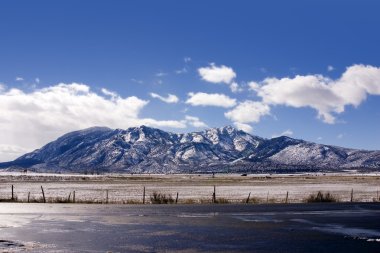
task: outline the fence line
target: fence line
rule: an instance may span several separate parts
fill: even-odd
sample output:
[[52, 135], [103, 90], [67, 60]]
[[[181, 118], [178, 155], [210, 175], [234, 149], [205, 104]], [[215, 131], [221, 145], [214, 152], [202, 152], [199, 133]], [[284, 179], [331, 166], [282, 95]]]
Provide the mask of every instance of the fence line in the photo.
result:
[[[283, 198], [280, 193], [271, 194], [269, 190], [263, 195], [254, 191], [233, 193], [222, 191], [227, 186], [214, 186], [209, 188], [202, 186], [204, 190], [200, 192], [187, 192], [186, 189], [180, 190], [178, 188], [169, 190], [162, 187], [156, 187], [152, 186], [140, 188], [140, 193], [137, 191], [130, 191], [129, 187], [114, 189], [69, 189], [54, 189], [40, 186], [40, 193], [32, 188], [28, 188], [27, 191], [21, 192], [12, 183], [9, 195], [0, 194], [0, 202], [23, 202], [62, 203], [84, 203], [119, 204], [152, 203], [153, 192], [159, 193], [179, 204], [188, 203], [261, 203], [297, 203], [304, 202], [312, 194], [316, 194], [316, 192], [303, 193], [287, 191], [283, 191]], [[332, 191], [329, 192], [337, 198], [339, 202], [352, 202], [357, 201], [365, 202], [380, 201], [378, 189], [366, 192], [354, 192], [353, 188], [349, 191], [344, 195], [344, 191], [339, 193]], [[19, 198], [17, 194], [25, 195]], [[215, 194], [218, 189], [218, 195]]]

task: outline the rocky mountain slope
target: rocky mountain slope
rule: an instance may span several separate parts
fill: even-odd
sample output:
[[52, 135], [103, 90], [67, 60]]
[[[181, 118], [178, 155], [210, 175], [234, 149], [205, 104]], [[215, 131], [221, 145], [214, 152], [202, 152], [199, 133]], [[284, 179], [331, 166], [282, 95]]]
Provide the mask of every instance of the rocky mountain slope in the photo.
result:
[[27, 168], [31, 170], [59, 172], [68, 171], [82, 172], [86, 171], [92, 172], [165, 173], [218, 172], [290, 172], [313, 171], [340, 171], [348, 169], [354, 169], [371, 171], [380, 169], [380, 151], [365, 151], [312, 143], [283, 136], [278, 138], [266, 139], [255, 136], [229, 126], [221, 128], [213, 128], [198, 132], [182, 134], [175, 134], [144, 126], [125, 129], [124, 130], [96, 127], [69, 133], [46, 145], [11, 162], [0, 163], [0, 168], [16, 169]]

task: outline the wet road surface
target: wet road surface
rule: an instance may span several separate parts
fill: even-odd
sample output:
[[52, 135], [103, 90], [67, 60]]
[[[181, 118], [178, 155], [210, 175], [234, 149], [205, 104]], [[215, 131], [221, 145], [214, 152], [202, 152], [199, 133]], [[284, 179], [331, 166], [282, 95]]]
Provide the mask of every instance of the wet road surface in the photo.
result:
[[60, 204], [22, 204], [0, 203], [0, 252], [319, 252], [380, 252], [380, 203], [303, 204], [249, 205], [98, 205]]

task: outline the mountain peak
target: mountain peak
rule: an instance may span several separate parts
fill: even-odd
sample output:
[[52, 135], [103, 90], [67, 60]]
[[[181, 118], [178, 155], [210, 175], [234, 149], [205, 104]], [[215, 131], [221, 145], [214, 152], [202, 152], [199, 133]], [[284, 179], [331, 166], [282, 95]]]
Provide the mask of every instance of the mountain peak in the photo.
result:
[[220, 128], [217, 128], [222, 132], [226, 132], [230, 134], [234, 132], [240, 131], [239, 130], [230, 125], [225, 126]]
[[32, 170], [41, 171], [81, 171], [130, 172], [165, 173], [171, 172], [182, 173], [189, 173], [197, 171], [243, 172], [291, 172], [329, 170], [343, 170], [351, 168], [371, 170], [380, 169], [380, 151], [365, 151], [348, 149], [312, 143], [283, 136], [270, 139], [266, 139], [254, 136], [230, 126], [207, 129], [203, 131], [183, 134], [176, 134], [143, 125], [138, 127], [132, 127], [125, 130], [100, 127], [94, 127], [69, 133], [63, 136], [39, 149], [24, 155], [12, 162], [0, 164], [0, 168], [19, 167], [27, 167]]

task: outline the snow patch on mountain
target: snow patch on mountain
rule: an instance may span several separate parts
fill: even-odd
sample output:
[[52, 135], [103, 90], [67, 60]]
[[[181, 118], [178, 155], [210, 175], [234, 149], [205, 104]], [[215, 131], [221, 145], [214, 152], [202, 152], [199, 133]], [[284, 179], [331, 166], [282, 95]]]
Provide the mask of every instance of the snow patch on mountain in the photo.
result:
[[160, 173], [182, 173], [214, 171], [223, 172], [255, 172], [272, 171], [276, 172], [291, 171], [341, 170], [346, 169], [380, 169], [380, 152], [349, 149], [326, 145], [312, 143], [283, 136], [270, 139], [261, 138], [236, 129], [231, 126], [207, 129], [203, 131], [180, 134], [172, 133], [149, 127], [143, 126], [124, 129], [113, 129], [98, 127], [72, 132], [65, 135], [39, 149], [24, 155], [14, 161], [0, 164], [0, 168], [15, 168], [26, 167], [33, 170], [42, 171], [82, 171]]

